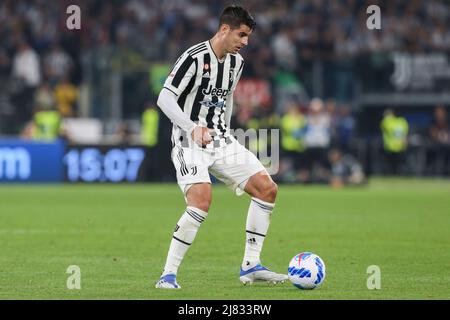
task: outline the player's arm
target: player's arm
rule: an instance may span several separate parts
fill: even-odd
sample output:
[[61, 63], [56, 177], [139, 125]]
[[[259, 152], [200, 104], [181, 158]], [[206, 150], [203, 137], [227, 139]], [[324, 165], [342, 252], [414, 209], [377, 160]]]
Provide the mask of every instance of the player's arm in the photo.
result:
[[163, 88], [159, 95], [157, 103], [159, 107], [168, 118], [176, 125], [189, 134], [192, 138], [194, 142], [201, 146], [205, 146], [212, 141], [208, 128], [202, 127], [199, 126], [195, 123], [182, 111], [177, 102], [177, 98], [175, 94], [166, 88]]
[[164, 87], [161, 91], [158, 98], [157, 104], [166, 116], [176, 125], [189, 134], [196, 143], [203, 146], [212, 141], [207, 128], [202, 128], [195, 124], [181, 109], [177, 101], [178, 97], [181, 93], [186, 88], [192, 77], [195, 77], [197, 70], [197, 62], [190, 56], [185, 54], [180, 57], [165, 82]]
[[177, 96], [167, 88], [163, 88], [160, 93], [158, 99], [157, 104], [162, 111], [174, 124], [181, 128], [185, 131], [190, 134], [192, 132], [196, 125], [192, 120], [190, 120], [188, 116], [182, 111], [177, 102]]

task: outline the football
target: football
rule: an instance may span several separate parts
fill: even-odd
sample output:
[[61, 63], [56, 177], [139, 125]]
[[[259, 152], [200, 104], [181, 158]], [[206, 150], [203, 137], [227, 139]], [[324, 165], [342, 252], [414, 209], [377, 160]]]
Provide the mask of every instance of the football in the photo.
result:
[[309, 252], [302, 252], [293, 257], [289, 263], [288, 272], [289, 279], [294, 286], [300, 289], [305, 289], [310, 290], [319, 287], [323, 282], [325, 278], [326, 274], [325, 264], [321, 258], [317, 255], [313, 253]]

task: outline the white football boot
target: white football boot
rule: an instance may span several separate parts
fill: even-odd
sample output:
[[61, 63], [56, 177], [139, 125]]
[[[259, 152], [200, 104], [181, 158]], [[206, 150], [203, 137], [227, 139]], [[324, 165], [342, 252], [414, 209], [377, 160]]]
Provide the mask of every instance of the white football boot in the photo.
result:
[[161, 278], [156, 283], [155, 287], [157, 288], [166, 289], [181, 289], [181, 287], [176, 281], [176, 274], [167, 274], [163, 276], [161, 276]]
[[283, 283], [288, 279], [288, 276], [284, 274], [279, 274], [272, 271], [268, 269], [260, 264], [257, 265], [247, 270], [240, 269], [240, 282], [244, 284], [244, 285], [248, 284], [252, 284], [254, 282], [266, 282], [270, 284], [274, 284]]

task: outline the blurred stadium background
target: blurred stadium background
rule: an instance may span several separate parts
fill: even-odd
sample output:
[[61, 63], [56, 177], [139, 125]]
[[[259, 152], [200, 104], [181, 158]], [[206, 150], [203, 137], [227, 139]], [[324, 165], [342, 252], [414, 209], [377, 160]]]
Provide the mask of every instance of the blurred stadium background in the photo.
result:
[[[233, 127], [261, 129], [280, 128], [281, 167], [275, 178], [278, 182], [300, 183], [362, 184], [372, 175], [387, 175], [448, 177], [450, 173], [450, 141], [448, 113], [450, 102], [450, 2], [443, 0], [420, 1], [306, 0], [302, 1], [245, 1], [244, 5], [254, 14], [259, 25], [242, 53], [247, 62], [236, 94]], [[175, 181], [173, 168], [169, 157], [171, 124], [155, 105], [163, 81], [178, 55], [189, 46], [212, 36], [217, 28], [217, 18], [227, 1], [82, 0], [36, 1], [2, 0], [0, 7], [0, 181], [70, 181], [75, 182], [112, 181]], [[374, 3], [381, 7], [381, 30], [369, 30], [365, 24], [369, 16], [365, 9]], [[73, 3], [81, 8], [81, 30], [69, 30], [65, 24], [69, 16], [65, 9]], [[257, 148], [257, 144], [250, 142], [249, 148]]]

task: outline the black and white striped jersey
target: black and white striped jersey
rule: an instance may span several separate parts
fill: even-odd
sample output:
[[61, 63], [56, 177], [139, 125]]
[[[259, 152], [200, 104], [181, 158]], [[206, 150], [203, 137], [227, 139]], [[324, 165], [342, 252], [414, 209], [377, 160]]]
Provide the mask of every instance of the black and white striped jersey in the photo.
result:
[[[176, 94], [178, 104], [185, 114], [194, 122], [202, 126], [214, 129], [212, 135], [213, 141], [207, 145], [206, 149], [221, 147], [230, 142], [230, 131], [225, 120], [227, 106], [226, 102], [231, 98], [242, 73], [244, 62], [241, 54], [227, 54], [224, 60], [219, 62], [208, 40], [189, 48], [179, 57], [165, 82], [164, 87]], [[188, 140], [184, 131], [174, 124], [172, 135], [173, 143], [177, 145], [187, 146]]]

